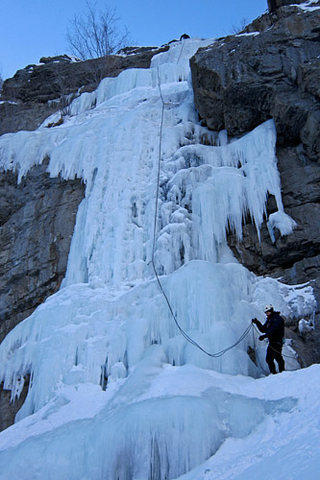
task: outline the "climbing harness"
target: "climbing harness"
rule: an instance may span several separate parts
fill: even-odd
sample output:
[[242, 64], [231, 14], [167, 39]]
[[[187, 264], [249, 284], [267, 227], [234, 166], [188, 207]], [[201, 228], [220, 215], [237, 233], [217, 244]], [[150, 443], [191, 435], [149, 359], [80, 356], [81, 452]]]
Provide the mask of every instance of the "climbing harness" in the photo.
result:
[[[286, 358], [289, 358], [297, 360], [297, 356], [292, 356], [286, 355], [282, 353], [281, 354], [282, 356]], [[255, 325], [254, 328], [259, 335], [261, 334], [257, 327]], [[269, 348], [274, 351], [277, 352], [269, 343], [269, 345], [268, 349]]]
[[[155, 264], [155, 252], [156, 236], [159, 200], [160, 182], [160, 168], [161, 164], [162, 148], [163, 126], [165, 106], [171, 104], [165, 102], [162, 93], [160, 82], [160, 78], [159, 67], [157, 67], [158, 79], [158, 87], [162, 104], [159, 134], [159, 150], [158, 157], [157, 180], [154, 221], [153, 234], [152, 257], [151, 261], [156, 279], [159, 287], [164, 297], [170, 312], [178, 329], [185, 339], [190, 343], [202, 351], [202, 352], [211, 357], [216, 358], [220, 357], [243, 341], [244, 339], [249, 333], [252, 328], [252, 324], [250, 324], [234, 344], [219, 351], [214, 353], [209, 352], [194, 340], [184, 331], [179, 323], [170, 303], [167, 295], [165, 292], [157, 271]], [[178, 61], [180, 60], [182, 49], [181, 50]]]

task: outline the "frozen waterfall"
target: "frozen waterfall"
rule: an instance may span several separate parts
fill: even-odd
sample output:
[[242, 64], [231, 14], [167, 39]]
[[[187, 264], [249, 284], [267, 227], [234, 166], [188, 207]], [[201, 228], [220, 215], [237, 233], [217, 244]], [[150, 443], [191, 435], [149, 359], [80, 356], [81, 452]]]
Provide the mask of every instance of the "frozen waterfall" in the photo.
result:
[[[227, 389], [228, 382], [242, 382], [240, 375], [258, 378], [264, 373], [264, 347], [257, 348], [257, 366], [249, 359], [247, 348], [256, 346], [253, 332], [237, 347], [219, 359], [207, 357], [180, 335], [156, 282], [151, 265], [158, 165], [160, 160], [160, 182], [155, 252], [156, 267], [175, 313], [183, 329], [208, 350], [214, 352], [234, 343], [246, 328], [252, 317], [261, 317], [262, 306], [270, 301], [285, 314], [306, 315], [315, 308], [311, 286], [288, 287], [273, 279], [256, 277], [235, 260], [226, 242], [226, 230], [231, 229], [241, 240], [243, 219], [249, 214], [258, 232], [266, 214], [265, 204], [269, 193], [275, 197], [278, 209], [268, 222], [271, 237], [275, 228], [288, 235], [295, 224], [283, 211], [275, 148], [276, 134], [271, 119], [240, 139], [226, 140], [226, 132], [211, 132], [199, 125], [194, 107], [188, 59], [201, 47], [211, 42], [189, 39], [171, 44], [169, 51], [155, 56], [150, 69], [133, 69], [122, 72], [118, 78], [105, 78], [95, 92], [83, 94], [70, 105], [70, 113], [60, 127], [46, 128], [51, 118], [35, 131], [3, 135], [0, 139], [0, 168], [18, 171], [20, 180], [32, 166], [49, 157], [48, 170], [51, 176], [82, 177], [86, 184], [85, 197], [79, 208], [63, 287], [9, 334], [0, 346], [0, 382], [16, 396], [23, 389], [23, 375], [31, 374], [29, 393], [14, 425], [0, 435], [0, 478], [88, 480], [112, 479], [159, 480], [176, 478], [205, 461], [217, 450], [226, 438], [247, 436], [271, 409], [287, 412], [293, 405], [293, 401], [268, 401], [246, 398]], [[245, 411], [241, 419], [235, 412]]]

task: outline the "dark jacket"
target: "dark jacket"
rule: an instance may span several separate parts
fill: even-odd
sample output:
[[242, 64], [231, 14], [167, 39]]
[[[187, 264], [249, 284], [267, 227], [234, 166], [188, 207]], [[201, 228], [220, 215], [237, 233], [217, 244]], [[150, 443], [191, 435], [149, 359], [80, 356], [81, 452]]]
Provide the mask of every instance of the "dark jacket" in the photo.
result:
[[279, 312], [273, 312], [271, 316], [267, 320], [263, 325], [259, 320], [254, 321], [258, 327], [260, 331], [264, 333], [266, 338], [268, 338], [270, 343], [281, 343], [284, 336], [284, 319], [280, 316]]

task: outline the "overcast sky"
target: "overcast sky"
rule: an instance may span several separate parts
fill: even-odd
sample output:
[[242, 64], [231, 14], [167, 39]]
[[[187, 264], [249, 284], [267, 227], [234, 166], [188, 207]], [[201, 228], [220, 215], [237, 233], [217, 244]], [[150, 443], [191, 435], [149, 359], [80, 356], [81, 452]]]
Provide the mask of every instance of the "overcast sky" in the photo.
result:
[[[127, 26], [134, 44], [138, 45], [157, 46], [179, 37], [182, 33], [186, 33], [193, 37], [208, 38], [222, 36], [231, 32], [233, 27], [241, 24], [243, 18], [250, 21], [263, 13], [267, 8], [267, 0], [113, 0], [109, 0], [108, 4], [116, 7], [121, 23]], [[0, 0], [0, 73], [3, 78], [11, 77], [19, 69], [29, 64], [38, 63], [41, 56], [51, 56], [68, 53], [66, 34], [68, 24], [75, 13], [79, 13], [84, 10], [86, 0]], [[102, 7], [107, 3], [103, 0], [97, 0], [97, 6]]]

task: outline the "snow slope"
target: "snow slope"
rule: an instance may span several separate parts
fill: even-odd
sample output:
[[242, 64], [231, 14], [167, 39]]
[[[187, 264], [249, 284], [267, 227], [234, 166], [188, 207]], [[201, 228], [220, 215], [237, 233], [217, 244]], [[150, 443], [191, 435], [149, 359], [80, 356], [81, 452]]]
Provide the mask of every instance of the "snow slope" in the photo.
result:
[[[256, 468], [273, 458], [271, 468], [263, 467], [260, 478], [297, 478], [296, 471], [311, 479], [317, 462], [313, 457], [319, 437], [315, 422], [318, 367], [265, 378], [265, 344], [257, 341], [257, 334], [252, 330], [240, 344], [219, 358], [211, 358], [186, 341], [176, 326], [155, 278], [151, 262], [154, 254], [155, 266], [176, 317], [189, 336], [210, 352], [216, 352], [235, 343], [248, 326], [252, 317], [260, 317], [264, 304], [272, 302], [283, 314], [298, 317], [310, 315], [316, 307], [310, 286], [286, 286], [273, 279], [256, 277], [236, 261], [227, 245], [226, 230], [231, 229], [241, 238], [243, 217], [250, 215], [259, 235], [259, 228], [266, 214], [265, 203], [269, 193], [275, 197], [279, 210], [267, 219], [271, 238], [276, 227], [284, 236], [290, 233], [296, 224], [283, 210], [275, 149], [276, 134], [273, 122], [269, 121], [242, 138], [228, 141], [226, 132], [209, 132], [198, 124], [190, 84], [189, 57], [200, 47], [211, 42], [190, 39], [172, 44], [170, 51], [154, 56], [151, 68], [127, 70], [115, 78], [103, 80], [95, 92], [83, 94], [73, 102], [63, 125], [51, 129], [46, 127], [51, 118], [35, 132], [21, 132], [0, 136], [0, 167], [19, 171], [19, 180], [34, 165], [49, 157], [48, 172], [65, 178], [82, 177], [86, 183], [86, 195], [79, 209], [63, 288], [10, 333], [0, 346], [0, 379], [15, 397], [21, 392], [24, 374], [31, 374], [29, 393], [14, 425], [0, 434], [0, 479], [83, 479], [155, 480], [181, 478], [239, 478], [248, 472], [247, 478], [257, 478]], [[292, 450], [301, 441], [304, 446], [301, 467], [293, 467]], [[287, 369], [299, 368], [288, 343], [285, 348]], [[279, 447], [283, 452], [287, 468], [275, 477]], [[247, 354], [248, 346], [256, 350], [257, 364], [253, 363]], [[159, 194], [157, 198], [159, 168]]]
[[200, 467], [185, 475], [181, 476], [179, 480], [230, 480], [254, 480], [258, 478], [269, 480], [279, 479], [296, 480], [303, 478], [314, 480], [319, 479], [320, 465], [319, 445], [320, 441], [319, 395], [319, 382], [320, 368], [318, 364], [309, 368], [295, 372], [284, 372], [283, 374], [252, 381], [237, 377], [236, 383], [230, 382], [228, 388], [230, 392], [270, 402], [280, 400], [280, 410], [276, 405], [271, 407], [272, 414], [267, 417], [250, 435], [243, 439], [228, 438], [217, 453]]

